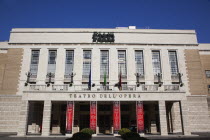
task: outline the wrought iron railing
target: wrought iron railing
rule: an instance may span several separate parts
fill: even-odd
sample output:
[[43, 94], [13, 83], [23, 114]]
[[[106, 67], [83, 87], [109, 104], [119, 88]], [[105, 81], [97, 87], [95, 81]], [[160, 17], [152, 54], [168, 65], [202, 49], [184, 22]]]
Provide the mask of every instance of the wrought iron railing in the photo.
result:
[[56, 91], [54, 92], [60, 91], [64, 91], [75, 92], [79, 91], [88, 92], [92, 91], [97, 92], [119, 92], [123, 91], [134, 92], [180, 92], [184, 91], [184, 88], [177, 84], [167, 85], [160, 86], [156, 84], [154, 85], [145, 85], [143, 84], [139, 86], [133, 85], [123, 85], [123, 87], [121, 88], [119, 88], [115, 85], [105, 85], [107, 86], [101, 85], [97, 85], [91, 86], [91, 88], [88, 87], [88, 85], [74, 85], [66, 84], [60, 85], [52, 84], [48, 86], [44, 84], [42, 85], [33, 84], [29, 84], [29, 86], [25, 87], [25, 91]]

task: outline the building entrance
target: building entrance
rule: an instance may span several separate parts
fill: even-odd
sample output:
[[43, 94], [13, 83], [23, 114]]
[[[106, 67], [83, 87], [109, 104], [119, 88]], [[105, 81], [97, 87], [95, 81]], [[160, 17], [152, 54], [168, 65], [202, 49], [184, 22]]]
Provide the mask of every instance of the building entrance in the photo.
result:
[[111, 131], [111, 116], [109, 115], [100, 115], [99, 118], [99, 133], [108, 134], [112, 133], [111, 132], [110, 129]]
[[111, 134], [113, 133], [112, 130], [113, 116], [112, 118], [113, 111], [112, 113], [113, 108], [112, 110], [113, 107], [112, 102], [98, 102], [98, 123], [99, 133], [107, 134]]
[[66, 102], [60, 102], [56, 101], [58, 102], [52, 102], [52, 106], [51, 119], [51, 124], [50, 131], [51, 129], [51, 134], [62, 134], [64, 135], [66, 131], [66, 105], [67, 107]]

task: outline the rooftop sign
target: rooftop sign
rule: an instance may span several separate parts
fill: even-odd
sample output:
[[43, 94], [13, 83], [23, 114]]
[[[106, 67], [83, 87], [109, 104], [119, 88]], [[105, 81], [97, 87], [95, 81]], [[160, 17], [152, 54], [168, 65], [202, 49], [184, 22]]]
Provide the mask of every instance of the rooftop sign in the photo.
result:
[[92, 41], [98, 43], [106, 43], [106, 42], [110, 43], [115, 41], [115, 38], [114, 33], [109, 33], [111, 32], [106, 33], [94, 32], [92, 37]]

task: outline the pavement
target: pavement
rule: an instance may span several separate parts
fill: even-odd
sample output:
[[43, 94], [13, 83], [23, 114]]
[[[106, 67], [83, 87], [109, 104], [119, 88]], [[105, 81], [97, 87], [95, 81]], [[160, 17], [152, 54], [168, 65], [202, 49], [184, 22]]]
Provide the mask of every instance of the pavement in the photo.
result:
[[[194, 133], [190, 136], [176, 135], [163, 136], [157, 135], [146, 135], [143, 137], [145, 137], [150, 140], [210, 140], [210, 133]], [[8, 133], [0, 133], [0, 140], [64, 140], [68, 137], [62, 136], [52, 136], [48, 137], [34, 136], [18, 137], [16, 134]], [[119, 137], [115, 137], [111, 135], [100, 135], [96, 137], [91, 138], [93, 139], [91, 140], [121, 140], [121, 138]]]

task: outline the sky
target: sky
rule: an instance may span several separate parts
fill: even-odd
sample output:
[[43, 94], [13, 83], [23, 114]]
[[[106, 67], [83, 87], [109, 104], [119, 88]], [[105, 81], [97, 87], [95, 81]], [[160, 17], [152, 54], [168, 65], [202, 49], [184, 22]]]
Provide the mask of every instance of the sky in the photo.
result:
[[135, 26], [139, 29], [143, 29], [147, 28], [152, 29], [192, 29], [196, 30], [199, 43], [210, 43], [210, 0], [0, 0], [0, 41], [9, 40], [9, 35], [12, 28], [111, 28], [120, 27]]

